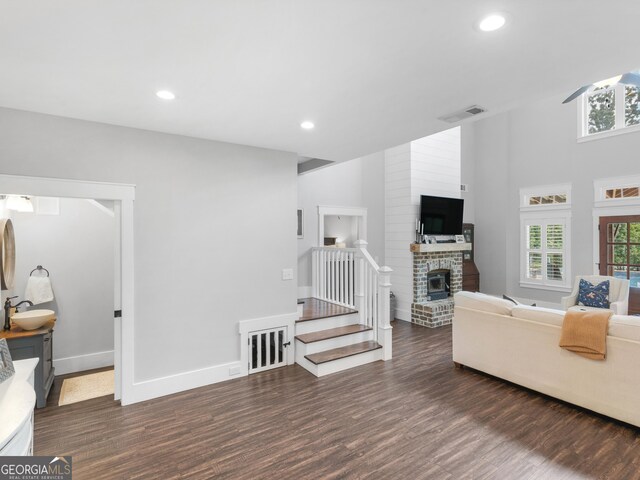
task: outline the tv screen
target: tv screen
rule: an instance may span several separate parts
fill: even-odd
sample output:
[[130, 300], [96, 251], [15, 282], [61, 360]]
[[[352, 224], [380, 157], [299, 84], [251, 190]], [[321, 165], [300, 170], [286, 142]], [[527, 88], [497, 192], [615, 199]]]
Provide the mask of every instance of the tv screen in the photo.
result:
[[463, 199], [428, 196], [424, 195], [421, 198], [420, 218], [423, 225], [425, 235], [455, 235], [462, 234], [463, 214]]

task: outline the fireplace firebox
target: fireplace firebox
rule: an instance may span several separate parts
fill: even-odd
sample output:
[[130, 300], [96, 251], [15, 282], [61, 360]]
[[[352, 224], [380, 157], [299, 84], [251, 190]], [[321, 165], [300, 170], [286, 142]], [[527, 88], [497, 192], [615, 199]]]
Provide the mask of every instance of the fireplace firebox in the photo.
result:
[[442, 300], [448, 298], [450, 294], [450, 270], [441, 269], [428, 272], [427, 277], [427, 301], [431, 301]]

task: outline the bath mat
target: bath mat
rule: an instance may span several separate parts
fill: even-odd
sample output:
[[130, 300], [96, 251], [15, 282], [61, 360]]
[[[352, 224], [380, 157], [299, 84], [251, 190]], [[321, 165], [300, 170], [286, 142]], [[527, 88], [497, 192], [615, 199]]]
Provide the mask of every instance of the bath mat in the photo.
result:
[[115, 384], [114, 370], [108, 370], [108, 371], [68, 378], [63, 381], [58, 405], [61, 406], [79, 402], [91, 399], [114, 394], [114, 382]]

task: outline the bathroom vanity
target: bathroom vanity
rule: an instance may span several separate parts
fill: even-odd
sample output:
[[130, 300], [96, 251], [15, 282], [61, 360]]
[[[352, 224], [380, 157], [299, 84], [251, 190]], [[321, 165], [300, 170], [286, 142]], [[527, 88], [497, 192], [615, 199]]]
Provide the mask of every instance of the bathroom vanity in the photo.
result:
[[46, 406], [46, 401], [54, 380], [54, 369], [52, 361], [53, 341], [53, 333], [55, 325], [55, 319], [52, 319], [36, 330], [24, 330], [14, 324], [10, 331], [0, 331], [0, 338], [6, 339], [13, 361], [34, 358], [38, 358], [39, 362], [35, 369], [34, 384], [37, 399], [36, 404], [37, 408], [42, 408]]

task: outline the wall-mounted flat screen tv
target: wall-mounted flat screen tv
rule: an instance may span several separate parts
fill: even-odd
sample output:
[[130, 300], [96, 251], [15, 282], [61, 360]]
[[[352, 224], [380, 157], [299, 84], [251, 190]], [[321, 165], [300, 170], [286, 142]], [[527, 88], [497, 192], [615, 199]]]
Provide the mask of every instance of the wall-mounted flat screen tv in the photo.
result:
[[420, 218], [424, 228], [423, 233], [426, 235], [455, 235], [462, 234], [463, 214], [464, 199], [448, 198], [422, 195], [421, 197]]

